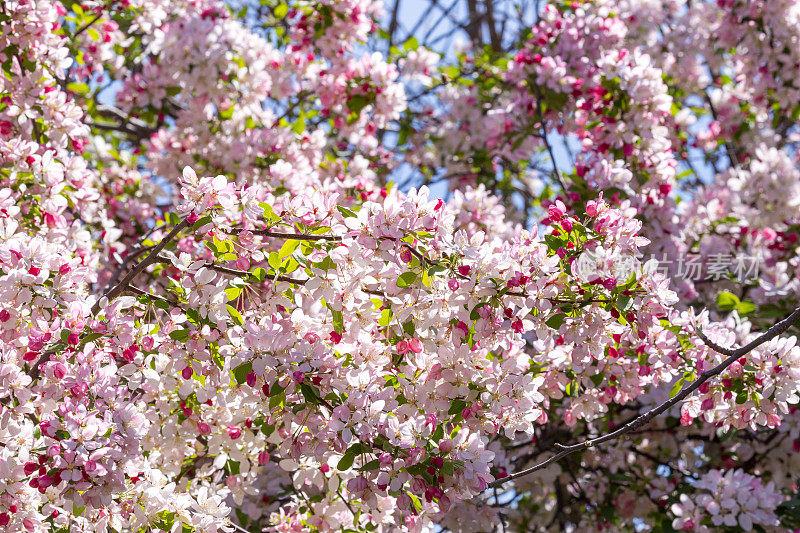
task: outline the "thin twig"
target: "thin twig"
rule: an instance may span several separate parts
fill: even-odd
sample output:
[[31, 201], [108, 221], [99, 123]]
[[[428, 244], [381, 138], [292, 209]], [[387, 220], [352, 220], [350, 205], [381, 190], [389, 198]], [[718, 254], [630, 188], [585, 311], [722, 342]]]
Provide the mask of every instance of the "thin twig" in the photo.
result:
[[110, 302], [125, 290], [130, 284], [136, 276], [149, 266], [157, 261], [160, 253], [182, 230], [189, 226], [188, 219], [183, 219], [180, 223], [173, 228], [161, 241], [152, 248], [148, 256], [144, 259], [128, 272], [118, 284], [106, 291], [103, 295], [92, 307], [92, 314], [97, 314], [101, 307], [101, 303], [104, 299]]
[[236, 524], [232, 522], [229, 524], [237, 530], [243, 533], [250, 533], [249, 531]]
[[332, 235], [317, 235], [299, 234], [276, 232], [266, 229], [256, 229], [250, 230], [242, 228], [233, 228], [224, 232], [233, 235], [237, 235], [245, 231], [248, 231], [254, 235], [264, 236], [268, 237], [288, 239], [312, 241], [341, 241], [343, 237]]
[[73, 37], [74, 38], [78, 36], [85, 31], [89, 29], [94, 23], [98, 21], [103, 14], [103, 9], [107, 8], [107, 6], [103, 6], [101, 9], [93, 19], [84, 25], [84, 26], [77, 30]]
[[128, 285], [124, 290], [139, 295], [143, 296], [147, 296], [155, 300], [163, 301], [175, 307], [180, 307], [180, 304], [176, 302], [160, 296], [150, 293], [132, 285]]
[[553, 171], [564, 192], [567, 193], [567, 185], [560, 171], [551, 145], [547, 137], [547, 133], [545, 125], [545, 118], [542, 110], [541, 101], [541, 96], [538, 87], [534, 85], [534, 91], [536, 98], [537, 113], [541, 122], [542, 134], [542, 138], [551, 160], [553, 167]]
[[716, 351], [729, 357], [713, 368], [700, 374], [698, 378], [687, 387], [681, 390], [678, 394], [619, 428], [611, 433], [568, 446], [556, 444], [560, 451], [553, 456], [531, 467], [492, 482], [488, 487], [496, 487], [544, 468], [566, 456], [578, 451], [587, 449], [597, 445], [617, 438], [629, 432], [637, 429], [649, 423], [652, 419], [666, 411], [698, 389], [701, 385], [713, 377], [718, 376], [735, 361], [749, 352], [786, 331], [800, 318], [800, 307], [786, 318], [773, 326], [760, 336], [743, 347], [736, 349], [725, 348], [708, 341], [704, 334], [700, 338]]

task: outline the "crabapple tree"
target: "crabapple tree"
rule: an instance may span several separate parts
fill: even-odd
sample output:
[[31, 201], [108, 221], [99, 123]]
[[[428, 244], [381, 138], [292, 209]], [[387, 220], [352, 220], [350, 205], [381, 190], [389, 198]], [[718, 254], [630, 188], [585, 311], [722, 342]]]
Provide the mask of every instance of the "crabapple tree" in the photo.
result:
[[792, 0], [553, 0], [537, 4], [532, 23], [496, 38], [482, 46], [474, 23], [463, 44], [440, 50], [414, 35], [399, 42], [398, 0], [384, 6], [373, 0], [4, 0], [0, 13], [0, 527], [24, 532], [411, 531], [782, 531], [800, 527], [800, 350], [795, 337], [800, 316], [800, 77], [800, 7]]

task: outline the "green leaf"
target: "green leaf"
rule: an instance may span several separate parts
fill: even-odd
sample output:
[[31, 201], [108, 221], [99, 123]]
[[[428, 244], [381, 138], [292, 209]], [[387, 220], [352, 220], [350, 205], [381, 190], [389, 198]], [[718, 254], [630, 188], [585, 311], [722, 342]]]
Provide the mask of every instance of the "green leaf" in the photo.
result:
[[411, 499], [415, 509], [416, 509], [417, 513], [421, 512], [422, 508], [421, 502], [418, 497], [413, 494], [409, 492], [407, 492]]
[[229, 459], [226, 463], [225, 468], [231, 475], [235, 475], [239, 474], [240, 470], [240, 464], [239, 462]]
[[203, 226], [204, 226], [212, 222], [212, 220], [211, 216], [206, 215], [195, 222], [192, 226], [192, 231], [196, 231]]
[[617, 307], [620, 311], [625, 312], [629, 311], [633, 306], [633, 298], [625, 295], [620, 295], [617, 300]]
[[252, 370], [252, 362], [246, 362], [236, 367], [233, 371], [236, 382], [240, 385], [246, 382], [246, 377]]
[[242, 287], [230, 287], [224, 290], [228, 301], [233, 301], [239, 298], [242, 292]]
[[312, 263], [314, 267], [323, 270], [334, 270], [337, 268], [336, 265], [330, 257], [326, 256], [322, 261], [318, 262]]
[[231, 119], [233, 115], [234, 110], [234, 106], [230, 105], [227, 109], [221, 110], [219, 110], [219, 115], [221, 119], [226, 120]]
[[271, 252], [268, 257], [268, 263], [272, 268], [277, 270], [280, 266], [281, 265], [281, 261], [276, 252]]
[[168, 212], [165, 216], [166, 221], [170, 224], [174, 226], [174, 225], [178, 225], [180, 222], [180, 217], [176, 214], [172, 212]]
[[218, 353], [214, 353], [216, 354], [212, 355], [212, 359], [216, 366], [221, 370], [223, 369], [224, 365], [224, 358]]
[[344, 218], [346, 218], [357, 217], [356, 213], [349, 209], [342, 206], [337, 206], [338, 211], [341, 213]]
[[173, 331], [169, 334], [170, 338], [180, 342], [184, 342], [188, 341], [190, 334], [190, 330], [177, 330]]
[[333, 323], [335, 331], [340, 334], [344, 331], [343, 316], [342, 311], [338, 311], [331, 309], [333, 318]]
[[729, 292], [721, 292], [717, 297], [717, 305], [720, 311], [726, 312], [731, 311], [737, 308], [740, 303], [739, 298], [733, 294]]
[[67, 84], [67, 89], [74, 93], [81, 94], [85, 94], [89, 92], [89, 86], [84, 83], [80, 83], [72, 82]]
[[755, 304], [749, 301], [740, 301], [736, 308], [739, 315], [744, 317], [752, 313], [756, 308]]
[[226, 305], [227, 311], [236, 324], [243, 325], [243, 318], [236, 308], [230, 305]]
[[351, 468], [357, 454], [361, 452], [362, 447], [361, 443], [356, 443], [351, 446], [347, 449], [337, 465], [337, 469], [340, 471], [345, 471]]
[[258, 267], [251, 272], [251, 276], [255, 279], [255, 281], [259, 283], [263, 282], [266, 278], [266, 271], [264, 268]]
[[669, 397], [672, 398], [676, 396], [682, 389], [685, 382], [685, 378], [681, 378], [672, 386]]
[[293, 132], [299, 135], [305, 131], [306, 127], [304, 118], [301, 116], [296, 119], [292, 124], [291, 128]]
[[289, 10], [289, 6], [285, 3], [281, 3], [276, 6], [273, 11], [274, 16], [278, 19], [283, 19], [287, 15]]
[[410, 286], [417, 278], [417, 274], [413, 272], [405, 272], [398, 277], [397, 284], [398, 287], [403, 288]]
[[407, 39], [403, 45], [403, 46], [406, 51], [410, 51], [417, 50], [419, 46], [419, 43], [416, 37], [412, 35], [409, 39]]
[[379, 469], [380, 465], [379, 459], [375, 459], [375, 460], [370, 461], [358, 469], [361, 471], [366, 471], [375, 470]]
[[566, 317], [566, 313], [557, 313], [549, 318], [545, 321], [546, 325], [553, 329], [558, 330], [565, 321]]
[[378, 321], [378, 324], [383, 327], [388, 326], [392, 318], [393, 314], [390, 308], [386, 308], [381, 311], [381, 317]]
[[272, 206], [264, 202], [260, 202], [259, 205], [262, 208], [264, 216], [270, 224], [281, 220], [281, 217], [276, 214], [273, 209]]
[[474, 306], [470, 313], [470, 319], [473, 320], [477, 320], [481, 317], [479, 313], [479, 309], [482, 307], [487, 306], [490, 304], [487, 302], [482, 302]]
[[287, 239], [281, 247], [278, 253], [278, 258], [282, 260], [283, 259], [291, 255], [297, 248], [300, 244], [301, 241], [294, 239]]
[[367, 96], [363, 95], [353, 95], [348, 99], [347, 106], [351, 111], [357, 115], [363, 110], [363, 108], [370, 104], [370, 100]]
[[269, 406], [270, 410], [284, 403], [285, 401], [285, 391], [283, 388], [277, 387], [278, 392], [273, 395], [273, 390], [270, 391], [270, 397]]
[[423, 270], [421, 280], [423, 285], [427, 287], [431, 287], [431, 282], [429, 274], [427, 270]]

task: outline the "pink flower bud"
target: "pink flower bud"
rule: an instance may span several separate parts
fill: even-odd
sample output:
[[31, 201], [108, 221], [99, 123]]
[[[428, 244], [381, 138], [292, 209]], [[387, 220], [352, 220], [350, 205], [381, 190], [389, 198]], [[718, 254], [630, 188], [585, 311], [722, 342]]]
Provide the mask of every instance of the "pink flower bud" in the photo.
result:
[[440, 454], [445, 455], [454, 449], [454, 443], [452, 439], [445, 439], [440, 442], [438, 447]]
[[422, 342], [418, 339], [416, 338], [412, 338], [408, 343], [409, 348], [412, 352], [417, 353], [421, 353], [423, 350], [423, 346]]
[[237, 439], [241, 436], [242, 432], [240, 428], [236, 426], [229, 426], [226, 430], [229, 436], [232, 440], [236, 440]]
[[566, 208], [564, 204], [559, 199], [555, 203], [551, 204], [548, 208], [548, 213], [551, 220], [558, 222], [562, 219], [566, 212]]
[[186, 366], [181, 372], [182, 377], [187, 380], [191, 378], [193, 375], [193, 370], [190, 366]]

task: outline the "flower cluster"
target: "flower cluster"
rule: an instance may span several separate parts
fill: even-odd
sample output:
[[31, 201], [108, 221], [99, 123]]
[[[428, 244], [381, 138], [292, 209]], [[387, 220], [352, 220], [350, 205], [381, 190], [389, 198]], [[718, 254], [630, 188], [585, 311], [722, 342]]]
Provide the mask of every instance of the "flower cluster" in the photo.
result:
[[[800, 466], [800, 352], [793, 328], [728, 361], [729, 348], [752, 343], [795, 307], [800, 288], [796, 77], [800, 10], [787, 0], [697, 2], [549, 1], [514, 49], [434, 53], [411, 39], [382, 53], [381, 4], [370, 0], [293, 0], [244, 6], [218, 0], [7, 1], [0, 8], [0, 527], [12, 531], [290, 531], [489, 531], [505, 525], [520, 530], [696, 530], [795, 527], [792, 499]], [[744, 284], [722, 277], [700, 284], [641, 256], [687, 254], [756, 256], [762, 269]], [[553, 460], [558, 447], [612, 433], [623, 426], [626, 435]], [[390, 183], [404, 174], [449, 188], [438, 197], [427, 186]], [[664, 415], [632, 428], [631, 423], [660, 405]]]

